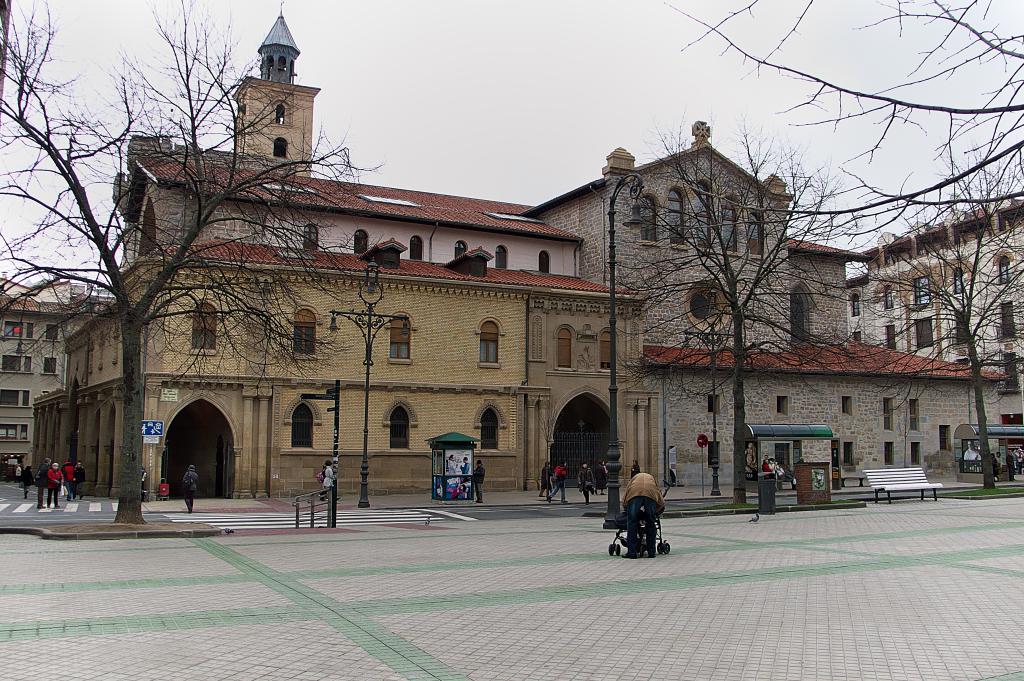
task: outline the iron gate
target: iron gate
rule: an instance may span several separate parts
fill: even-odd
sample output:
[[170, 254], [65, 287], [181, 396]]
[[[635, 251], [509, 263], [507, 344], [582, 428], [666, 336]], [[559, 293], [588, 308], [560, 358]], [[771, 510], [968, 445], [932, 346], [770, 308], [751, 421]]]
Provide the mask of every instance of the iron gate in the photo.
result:
[[608, 433], [588, 432], [555, 432], [550, 449], [550, 461], [553, 468], [564, 461], [567, 465], [569, 479], [575, 481], [582, 463], [587, 463], [592, 470], [598, 461], [606, 458], [608, 446]]

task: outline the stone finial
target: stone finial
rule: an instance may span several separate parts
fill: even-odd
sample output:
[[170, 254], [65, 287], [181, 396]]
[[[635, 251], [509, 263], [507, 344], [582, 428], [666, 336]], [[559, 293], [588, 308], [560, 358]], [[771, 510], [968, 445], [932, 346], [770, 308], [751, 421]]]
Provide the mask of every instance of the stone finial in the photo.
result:
[[773, 174], [764, 180], [764, 186], [769, 193], [779, 195], [785, 195], [787, 191], [787, 186], [784, 180]]
[[620, 147], [612, 151], [606, 158], [607, 162], [601, 173], [605, 176], [612, 174], [623, 174], [631, 172], [635, 169], [635, 157], [624, 148]]
[[696, 121], [692, 126], [691, 131], [693, 138], [691, 148], [698, 148], [704, 146], [710, 146], [711, 128], [709, 124], [705, 121]]

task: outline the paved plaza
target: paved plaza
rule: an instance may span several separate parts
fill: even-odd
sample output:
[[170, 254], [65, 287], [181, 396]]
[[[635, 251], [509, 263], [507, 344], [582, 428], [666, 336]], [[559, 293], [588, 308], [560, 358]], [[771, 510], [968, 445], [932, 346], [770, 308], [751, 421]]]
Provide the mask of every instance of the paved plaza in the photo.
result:
[[858, 510], [785, 514], [750, 523], [746, 515], [664, 520], [671, 555], [632, 561], [607, 556], [611, 533], [601, 530], [598, 519], [566, 518], [364, 527], [321, 534], [235, 535], [214, 539], [63, 542], [0, 535], [0, 680], [39, 679], [43, 650], [53, 650], [52, 674], [66, 680], [171, 679], [709, 679], [835, 679], [1024, 680], [1024, 647], [1019, 645], [1024, 609], [1024, 498], [988, 501], [907, 502]]

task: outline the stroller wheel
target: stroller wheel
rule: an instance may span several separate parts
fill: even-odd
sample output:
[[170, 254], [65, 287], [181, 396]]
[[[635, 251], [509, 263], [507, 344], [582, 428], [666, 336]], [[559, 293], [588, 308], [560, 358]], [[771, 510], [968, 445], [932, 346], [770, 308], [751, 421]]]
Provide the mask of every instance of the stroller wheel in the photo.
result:
[[610, 544], [608, 548], [608, 552], [610, 556], [614, 556], [616, 553], [616, 546], [614, 543]]
[[615, 544], [615, 555], [621, 555], [621, 545], [617, 544]]
[[657, 553], [659, 554], [663, 554], [665, 553], [664, 548], [664, 544], [663, 542], [659, 542], [656, 546]]
[[665, 554], [669, 554], [671, 549], [670, 545], [668, 542], [664, 542], [663, 545], [663, 553]]

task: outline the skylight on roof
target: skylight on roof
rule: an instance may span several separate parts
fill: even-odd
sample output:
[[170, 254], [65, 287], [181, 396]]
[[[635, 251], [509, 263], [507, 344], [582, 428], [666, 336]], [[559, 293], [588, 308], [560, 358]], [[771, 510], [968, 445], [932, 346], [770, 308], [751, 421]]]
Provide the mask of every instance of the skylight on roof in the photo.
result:
[[395, 205], [415, 207], [419, 207], [421, 205], [412, 201], [386, 197], [382, 197], [370, 195], [358, 194], [359, 197], [370, 202], [383, 203]]
[[541, 221], [521, 215], [490, 212], [484, 212], [484, 214], [497, 219], [520, 221], [535, 223], [540, 223]]

